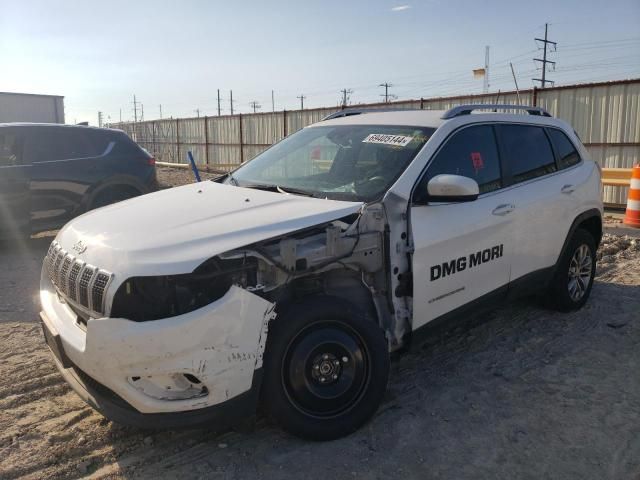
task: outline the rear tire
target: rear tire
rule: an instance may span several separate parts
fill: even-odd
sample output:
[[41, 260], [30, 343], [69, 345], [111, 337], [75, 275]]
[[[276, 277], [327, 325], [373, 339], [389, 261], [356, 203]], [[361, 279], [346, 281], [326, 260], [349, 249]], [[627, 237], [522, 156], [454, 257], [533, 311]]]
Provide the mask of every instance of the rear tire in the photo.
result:
[[290, 433], [309, 440], [330, 440], [350, 434], [364, 424], [376, 411], [386, 391], [389, 368], [389, 356], [387, 342], [382, 331], [375, 322], [367, 318], [351, 304], [337, 297], [309, 297], [302, 302], [293, 305], [275, 319], [270, 326], [264, 360], [263, 400], [268, 414]]
[[590, 294], [595, 276], [596, 264], [596, 245], [593, 237], [587, 230], [577, 229], [571, 239], [565, 253], [559, 261], [556, 272], [549, 289], [549, 299], [553, 307], [561, 311], [570, 311], [579, 309], [584, 305]]
[[92, 202], [89, 210], [100, 208], [115, 203], [135, 197], [141, 194], [139, 191], [133, 188], [125, 187], [110, 187], [98, 193]]

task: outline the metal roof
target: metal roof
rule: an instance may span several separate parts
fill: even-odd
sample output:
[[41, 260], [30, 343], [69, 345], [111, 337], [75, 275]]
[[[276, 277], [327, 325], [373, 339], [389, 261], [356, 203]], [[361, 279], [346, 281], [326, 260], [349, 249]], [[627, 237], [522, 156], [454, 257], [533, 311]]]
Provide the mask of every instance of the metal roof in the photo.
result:
[[50, 97], [60, 98], [64, 98], [64, 96], [60, 95], [40, 94], [27, 93], [15, 92], [0, 92], [0, 95], [12, 95], [29, 96]]

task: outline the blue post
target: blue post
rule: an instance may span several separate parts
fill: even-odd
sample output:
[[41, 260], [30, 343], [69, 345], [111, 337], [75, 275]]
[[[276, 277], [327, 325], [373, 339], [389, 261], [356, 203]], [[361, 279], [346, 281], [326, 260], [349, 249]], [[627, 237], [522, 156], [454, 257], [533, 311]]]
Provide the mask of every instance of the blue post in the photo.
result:
[[198, 169], [195, 162], [191, 150], [187, 152], [191, 167], [197, 182], [201, 182], [201, 180]]

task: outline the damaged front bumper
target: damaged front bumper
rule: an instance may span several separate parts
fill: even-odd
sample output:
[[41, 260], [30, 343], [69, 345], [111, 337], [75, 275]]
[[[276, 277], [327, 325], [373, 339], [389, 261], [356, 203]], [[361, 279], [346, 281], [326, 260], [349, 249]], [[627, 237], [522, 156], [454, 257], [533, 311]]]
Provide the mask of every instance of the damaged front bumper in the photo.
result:
[[254, 413], [259, 392], [262, 360], [269, 321], [275, 316], [273, 304], [235, 285], [220, 299], [200, 309], [172, 318], [142, 322], [135, 322], [119, 318], [89, 319], [85, 325], [72, 309], [57, 294], [47, 275], [41, 277], [41, 318], [46, 339], [54, 355], [57, 366], [66, 380], [84, 400], [108, 418], [120, 423], [149, 428], [170, 428], [212, 422], [229, 423]]

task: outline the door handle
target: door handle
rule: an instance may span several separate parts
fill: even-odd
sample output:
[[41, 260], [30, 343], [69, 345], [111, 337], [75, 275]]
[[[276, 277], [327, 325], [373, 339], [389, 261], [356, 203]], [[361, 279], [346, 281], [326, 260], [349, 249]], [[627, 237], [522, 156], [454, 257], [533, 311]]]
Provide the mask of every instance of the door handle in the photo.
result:
[[561, 188], [561, 193], [566, 194], [570, 194], [574, 192], [575, 188], [573, 185], [569, 184], [565, 185]]
[[505, 215], [510, 213], [515, 209], [515, 205], [511, 204], [502, 204], [498, 206], [492, 211], [493, 216], [494, 215], [501, 215], [499, 216]]

